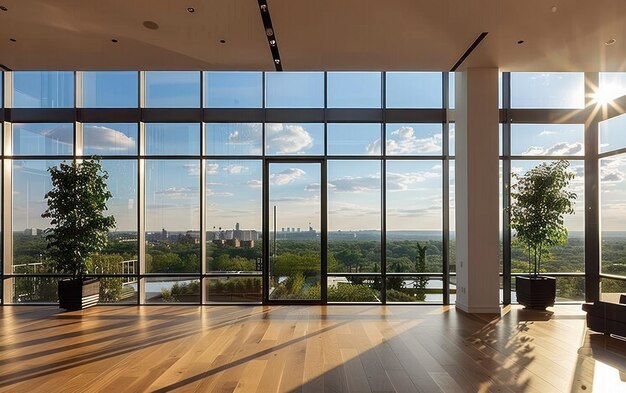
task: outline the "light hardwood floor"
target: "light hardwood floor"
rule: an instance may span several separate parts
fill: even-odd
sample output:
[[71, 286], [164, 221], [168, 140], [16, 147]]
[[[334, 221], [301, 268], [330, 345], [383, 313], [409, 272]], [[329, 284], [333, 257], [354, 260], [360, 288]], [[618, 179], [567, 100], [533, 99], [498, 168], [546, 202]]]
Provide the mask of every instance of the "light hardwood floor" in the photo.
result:
[[515, 307], [500, 318], [468, 316], [451, 307], [429, 306], [328, 306], [216, 307], [169, 306], [151, 307], [100, 307], [81, 312], [62, 312], [52, 307], [0, 307], [0, 391], [15, 392], [212, 392], [477, 392], [626, 392], [626, 343], [586, 331], [584, 315], [579, 306], [557, 306], [554, 313], [528, 312]]

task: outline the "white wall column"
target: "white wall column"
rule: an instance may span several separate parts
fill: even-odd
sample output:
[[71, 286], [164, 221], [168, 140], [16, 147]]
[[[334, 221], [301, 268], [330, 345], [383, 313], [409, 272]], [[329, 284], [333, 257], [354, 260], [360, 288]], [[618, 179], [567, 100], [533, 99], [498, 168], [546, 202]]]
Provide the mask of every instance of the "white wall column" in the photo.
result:
[[456, 72], [455, 122], [455, 159], [456, 247], [456, 269], [457, 275], [456, 308], [469, 313], [500, 313], [499, 290], [499, 122], [498, 95], [498, 68], [469, 68], [463, 72]]

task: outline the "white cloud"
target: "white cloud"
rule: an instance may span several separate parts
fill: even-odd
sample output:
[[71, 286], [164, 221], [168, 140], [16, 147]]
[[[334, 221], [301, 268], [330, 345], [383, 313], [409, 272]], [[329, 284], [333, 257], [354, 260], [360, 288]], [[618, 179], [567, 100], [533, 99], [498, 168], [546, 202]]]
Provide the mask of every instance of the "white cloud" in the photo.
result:
[[549, 155], [565, 156], [570, 155], [581, 155], [583, 152], [583, 144], [579, 142], [571, 143], [564, 142], [560, 142], [547, 149], [545, 147], [535, 146], [530, 146], [522, 155], [548, 156]]
[[358, 193], [379, 190], [381, 186], [380, 176], [377, 174], [370, 176], [348, 176], [336, 179], [328, 182], [328, 188], [334, 192], [341, 193]]
[[193, 188], [185, 187], [171, 187], [166, 189], [160, 190], [155, 192], [155, 194], [171, 199], [183, 199], [187, 198], [194, 197], [198, 194], [198, 190]]
[[307, 173], [301, 169], [297, 168], [290, 168], [278, 173], [272, 174], [270, 177], [270, 182], [275, 185], [284, 185], [289, 184]]
[[321, 184], [319, 183], [313, 183], [306, 185], [304, 189], [306, 191], [317, 192], [321, 190]]
[[223, 168], [223, 171], [228, 173], [229, 174], [239, 174], [248, 169], [247, 167], [240, 165], [231, 164]]
[[252, 124], [245, 127], [248, 128], [243, 131], [237, 130], [230, 132], [228, 138], [228, 143], [236, 145], [252, 145], [260, 143], [262, 134], [262, 128], [260, 124]]
[[111, 151], [119, 151], [130, 150], [134, 148], [136, 144], [136, 141], [122, 132], [105, 126], [89, 125], [84, 125], [84, 133], [85, 145], [93, 149]]
[[219, 168], [219, 164], [214, 163], [210, 163], [206, 165], [206, 170], [207, 174], [214, 175], [212, 174], [217, 174]]
[[281, 154], [296, 154], [301, 153], [313, 146], [313, 138], [305, 128], [299, 125], [287, 125], [280, 123], [272, 123], [266, 125], [266, 136], [267, 144], [274, 152]]
[[260, 180], [251, 180], [247, 182], [247, 185], [252, 188], [261, 188], [262, 186], [262, 181]]
[[196, 176], [200, 174], [200, 164], [198, 163], [192, 163], [188, 164], [184, 164], [183, 166], [187, 172], [188, 175], [191, 176]]
[[556, 133], [555, 131], [551, 131], [544, 129], [543, 131], [539, 133], [539, 136], [546, 136], [555, 135]]
[[[440, 132], [436, 133], [430, 137], [422, 138], [418, 138], [415, 134], [414, 128], [410, 126], [402, 126], [390, 134], [386, 142], [386, 148], [387, 154], [397, 155], [408, 154], [419, 154], [440, 153], [442, 150], [442, 136]], [[380, 154], [380, 138], [367, 146], [367, 150], [368, 154]]]
[[409, 189], [411, 185], [423, 182], [429, 179], [438, 178], [442, 175], [440, 171], [427, 172], [429, 171], [419, 171], [421, 172], [397, 173], [389, 172], [387, 175], [387, 191], [404, 191]]

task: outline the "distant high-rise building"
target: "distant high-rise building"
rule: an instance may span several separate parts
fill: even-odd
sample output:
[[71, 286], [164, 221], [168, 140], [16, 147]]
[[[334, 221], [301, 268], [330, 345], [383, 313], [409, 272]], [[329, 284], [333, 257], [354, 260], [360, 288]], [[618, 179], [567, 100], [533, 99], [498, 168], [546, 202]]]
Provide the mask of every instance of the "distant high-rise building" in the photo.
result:
[[238, 223], [236, 223], [235, 230], [238, 231], [240, 230], [240, 224]]

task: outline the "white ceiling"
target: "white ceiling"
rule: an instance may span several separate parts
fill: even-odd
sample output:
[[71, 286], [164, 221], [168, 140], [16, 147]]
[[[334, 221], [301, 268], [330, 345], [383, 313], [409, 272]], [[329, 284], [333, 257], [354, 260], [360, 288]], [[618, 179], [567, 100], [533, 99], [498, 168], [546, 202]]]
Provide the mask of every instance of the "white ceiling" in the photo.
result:
[[[284, 69], [288, 71], [301, 70], [448, 70], [482, 31], [490, 34], [462, 66], [496, 66], [506, 71], [626, 71], [626, 0], [291, 0], [268, 0]], [[7, 12], [0, 11], [0, 63], [14, 69], [146, 69], [273, 70], [273, 65], [256, 0], [0, 0], [0, 4], [8, 8]], [[157, 30], [147, 30], [141, 23], [147, 20], [156, 21], [161, 27]], [[617, 42], [609, 47], [603, 43], [613, 38]], [[196, 13], [187, 12], [187, 7], [195, 7]]]

